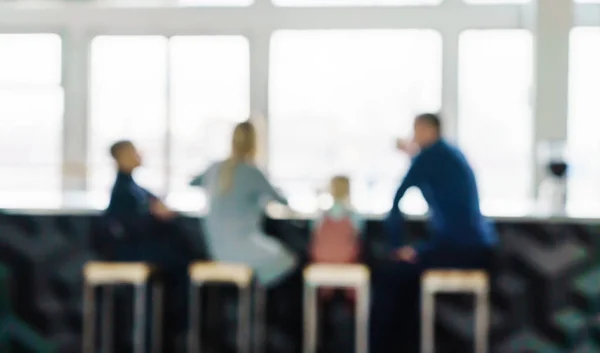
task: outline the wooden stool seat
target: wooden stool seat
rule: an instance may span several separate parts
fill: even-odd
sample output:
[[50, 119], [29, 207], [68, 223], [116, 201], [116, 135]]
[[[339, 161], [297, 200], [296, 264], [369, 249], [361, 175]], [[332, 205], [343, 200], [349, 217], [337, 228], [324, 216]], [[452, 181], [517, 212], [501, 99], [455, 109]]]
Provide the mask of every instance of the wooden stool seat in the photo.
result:
[[350, 264], [346, 265], [338, 264], [313, 264], [304, 269], [304, 279], [307, 284], [317, 286], [355, 287], [369, 283], [370, 279], [370, 273], [367, 267], [363, 265]]
[[241, 287], [248, 287], [252, 281], [253, 275], [253, 271], [251, 267], [241, 264], [237, 264], [213, 262], [201, 262], [190, 265], [189, 270], [190, 280], [197, 283], [206, 282], [229, 283], [233, 283]]
[[355, 349], [357, 353], [366, 353], [368, 349], [367, 345], [368, 339], [368, 324], [370, 297], [370, 271], [366, 266], [357, 264], [314, 264], [304, 268], [304, 353], [315, 353], [317, 349], [317, 328], [318, 322], [317, 318], [318, 314], [317, 309], [317, 291], [319, 287], [333, 287], [352, 288], [356, 290], [356, 315], [355, 328], [356, 332], [355, 343]]
[[456, 270], [432, 270], [426, 272], [422, 277], [422, 285], [424, 290], [438, 292], [457, 292], [472, 291], [479, 292], [488, 290], [489, 286], [489, 276], [485, 271], [471, 270], [466, 271]]
[[122, 263], [100, 262], [89, 262], [84, 267], [84, 277], [87, 282], [94, 285], [101, 285], [125, 283], [130, 284], [139, 284], [147, 282], [153, 269], [150, 265], [143, 263]]

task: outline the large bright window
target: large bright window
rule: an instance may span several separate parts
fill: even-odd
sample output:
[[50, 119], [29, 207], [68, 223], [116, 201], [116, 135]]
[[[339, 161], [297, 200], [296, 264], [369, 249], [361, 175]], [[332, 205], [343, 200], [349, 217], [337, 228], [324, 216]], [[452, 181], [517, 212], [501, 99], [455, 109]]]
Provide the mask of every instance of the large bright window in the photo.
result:
[[91, 118], [89, 152], [89, 187], [93, 190], [107, 190], [113, 181], [115, 173], [109, 150], [111, 144], [120, 139], [129, 139], [134, 141], [144, 158], [144, 165], [138, 176], [141, 183], [154, 190], [161, 190], [164, 186], [166, 175], [166, 138], [167, 122], [166, 118], [167, 68], [167, 38], [158, 36], [103, 36], [93, 39], [91, 51]]
[[172, 135], [170, 153], [170, 191], [182, 191], [189, 182], [190, 176], [204, 169], [208, 163], [226, 157], [230, 151], [230, 137], [235, 123], [248, 119], [250, 110], [249, 44], [246, 38], [239, 36], [192, 36], [188, 37], [174, 37], [171, 41], [170, 53], [171, 113], [170, 119]]
[[0, 126], [0, 191], [43, 191], [58, 192], [61, 187], [62, 175], [62, 136], [64, 101], [61, 82], [62, 56], [61, 37], [53, 34], [0, 34]]
[[204, 168], [211, 161], [224, 157], [228, 152], [230, 131], [234, 123], [246, 119], [249, 114], [249, 50], [247, 40], [240, 36], [177, 36], [170, 39], [158, 36], [104, 36], [95, 38], [92, 44], [92, 67], [90, 153], [90, 188], [95, 191], [107, 191], [114, 180], [114, 167], [108, 151], [111, 144], [120, 139], [131, 139], [138, 147], [144, 158], [144, 165], [136, 176], [140, 183], [158, 193], [183, 190], [194, 173]]
[[[395, 138], [411, 136], [413, 117], [418, 113], [439, 110], [441, 103], [441, 38], [437, 32], [430, 30], [333, 30], [329, 31], [279, 31], [272, 38], [270, 66], [270, 138], [269, 157], [271, 178], [287, 193], [295, 207], [310, 209], [315, 206], [315, 195], [321, 190], [332, 175], [342, 173], [351, 176], [353, 200], [359, 209], [366, 211], [381, 211], [389, 209], [395, 190], [409, 162], [394, 150]], [[407, 194], [406, 203], [418, 202], [419, 198]]]
[[600, 47], [600, 28], [578, 28], [573, 30], [571, 34], [570, 63], [570, 91], [569, 98], [568, 131], [569, 157], [571, 165], [568, 188], [570, 206], [578, 211], [584, 212], [592, 210], [597, 211], [600, 207], [600, 140], [597, 135], [600, 130], [600, 102], [598, 98], [598, 92], [600, 92]]
[[342, 6], [387, 6], [410, 5], [434, 5], [438, 4], [443, 0], [272, 0], [274, 4], [281, 6], [306, 7], [319, 7]]
[[460, 37], [459, 66], [459, 142], [473, 166], [477, 176], [482, 201], [493, 201], [495, 205], [519, 205], [531, 197], [532, 173], [532, 163], [533, 127], [531, 102], [532, 82], [532, 35], [526, 30], [472, 30], [463, 32]]

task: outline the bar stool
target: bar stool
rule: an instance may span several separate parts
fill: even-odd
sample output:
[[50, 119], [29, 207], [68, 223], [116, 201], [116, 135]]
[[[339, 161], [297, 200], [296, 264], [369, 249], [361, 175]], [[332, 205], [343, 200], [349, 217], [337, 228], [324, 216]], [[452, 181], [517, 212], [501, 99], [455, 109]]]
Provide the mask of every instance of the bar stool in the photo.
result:
[[317, 348], [317, 292], [320, 287], [330, 287], [351, 288], [355, 289], [357, 293], [356, 300], [356, 319], [355, 323], [356, 331], [355, 351], [358, 353], [367, 353], [368, 349], [368, 325], [370, 294], [370, 272], [367, 267], [363, 265], [349, 264], [315, 264], [307, 267], [304, 270], [304, 353], [314, 353]]
[[[150, 265], [143, 263], [89, 262], [84, 267], [83, 273], [84, 277], [84, 296], [83, 353], [95, 353], [95, 330], [96, 312], [94, 291], [97, 286], [108, 286], [122, 284], [134, 285], [134, 299], [134, 353], [145, 353], [146, 338], [146, 310], [147, 300], [146, 295], [152, 269]], [[153, 320], [152, 349], [153, 353], [159, 353], [162, 345], [162, 336], [161, 332], [162, 322], [162, 285], [157, 283], [153, 285], [152, 301], [153, 305], [152, 310]], [[106, 294], [102, 328], [102, 345], [104, 353], [110, 353], [113, 349], [112, 343], [113, 299], [112, 288], [106, 288]]]
[[[251, 337], [250, 333], [251, 319], [251, 304], [253, 269], [247, 265], [241, 264], [214, 262], [198, 262], [189, 266], [189, 273], [191, 282], [190, 289], [189, 318], [188, 353], [201, 353], [201, 343], [199, 337], [201, 330], [201, 297], [200, 290], [206, 283], [228, 283], [235, 284], [238, 288], [239, 292], [237, 346], [239, 352], [249, 353]], [[263, 351], [264, 335], [264, 315], [266, 290], [255, 281], [254, 326], [254, 352], [259, 353]]]
[[433, 353], [435, 345], [434, 342], [434, 324], [435, 318], [434, 297], [436, 293], [462, 293], [460, 292], [472, 293], [476, 296], [475, 313], [475, 353], [486, 353], [488, 348], [489, 312], [489, 276], [485, 271], [475, 270], [430, 270], [423, 274], [421, 280], [422, 291], [421, 322], [421, 353]]

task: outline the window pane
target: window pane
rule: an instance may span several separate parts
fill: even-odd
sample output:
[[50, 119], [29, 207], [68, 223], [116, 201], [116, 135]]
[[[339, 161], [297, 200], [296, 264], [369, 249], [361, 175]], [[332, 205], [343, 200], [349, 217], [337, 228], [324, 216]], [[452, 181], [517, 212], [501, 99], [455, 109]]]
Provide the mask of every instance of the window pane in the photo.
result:
[[395, 138], [411, 134], [413, 117], [419, 112], [439, 110], [441, 103], [441, 40], [439, 34], [430, 30], [376, 30], [350, 31], [280, 31], [273, 36], [271, 49], [270, 96], [270, 151], [269, 158], [271, 175], [299, 207], [308, 208], [314, 201], [315, 189], [325, 186], [325, 182], [335, 173], [346, 173], [352, 177], [353, 199], [358, 208], [367, 211], [382, 211], [390, 208], [395, 189], [408, 164], [394, 149]]
[[23, 85], [60, 85], [61, 81], [61, 66], [62, 54], [61, 39], [58, 35], [52, 34], [0, 34], [0, 87]]
[[438, 5], [443, 0], [272, 0], [275, 5], [282, 6], [305, 7], [319, 7], [342, 6], [384, 6], [419, 5]]
[[249, 81], [249, 46], [246, 38], [239, 36], [182, 36], [172, 38], [170, 49], [171, 85], [171, 125], [172, 137], [170, 166], [171, 170], [171, 187], [173, 191], [183, 191], [194, 174], [202, 170], [212, 161], [226, 157], [230, 151], [230, 136], [235, 123], [245, 120], [249, 117], [250, 104]]
[[62, 155], [63, 94], [61, 84], [61, 38], [51, 34], [4, 35], [0, 36], [0, 111], [0, 167], [0, 191], [42, 191], [55, 192], [61, 189]]
[[464, 32], [460, 38], [459, 87], [459, 140], [476, 172], [482, 200], [495, 204], [517, 205], [530, 198], [532, 174], [532, 152], [533, 138], [530, 96], [532, 81], [532, 35], [526, 30], [473, 30]]
[[597, 97], [600, 89], [600, 47], [596, 44], [600, 43], [600, 28], [577, 28], [572, 31], [571, 37], [570, 60], [570, 84], [568, 126], [568, 138], [571, 167], [569, 174], [569, 181], [568, 188], [570, 206], [575, 208], [579, 211], [591, 211], [592, 207], [596, 211], [600, 206], [600, 158], [600, 140], [597, 135], [600, 128], [600, 102]]
[[13, 191], [18, 190], [22, 191], [31, 190], [58, 191], [61, 187], [62, 136], [63, 108], [63, 94], [61, 86], [42, 89], [30, 89], [0, 90], [0, 123], [2, 127], [0, 131], [0, 150], [4, 152], [0, 153], [0, 189]]
[[93, 191], [108, 191], [114, 179], [114, 167], [108, 151], [111, 144], [120, 139], [130, 139], [134, 141], [144, 157], [144, 166], [137, 175], [139, 182], [157, 192], [164, 191], [166, 171], [165, 161], [166, 141], [166, 93], [167, 39], [159, 36], [102, 36], [94, 39], [92, 43], [91, 60], [91, 110], [89, 186]]

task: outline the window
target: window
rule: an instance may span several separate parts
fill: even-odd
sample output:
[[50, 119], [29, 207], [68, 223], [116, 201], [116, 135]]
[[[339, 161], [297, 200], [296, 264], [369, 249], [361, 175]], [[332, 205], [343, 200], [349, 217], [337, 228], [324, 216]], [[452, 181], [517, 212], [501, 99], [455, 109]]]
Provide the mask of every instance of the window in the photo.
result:
[[188, 191], [186, 187], [191, 177], [206, 167], [209, 162], [225, 157], [228, 153], [231, 130], [235, 123], [247, 119], [249, 115], [249, 47], [247, 40], [240, 36], [177, 36], [170, 39], [158, 36], [104, 36], [95, 38], [92, 44], [92, 125], [90, 139], [90, 189], [97, 191], [106, 192], [114, 180], [114, 167], [107, 150], [113, 142], [120, 139], [132, 139], [144, 155], [144, 166], [136, 177], [140, 183], [156, 192], [163, 193], [167, 191]]
[[[430, 30], [341, 30], [337, 31], [280, 31], [273, 36], [271, 50], [270, 95], [270, 136], [269, 157], [271, 177], [289, 197], [294, 207], [307, 210], [316, 206], [315, 196], [333, 174], [344, 173], [351, 176], [354, 202], [360, 210], [375, 212], [389, 209], [396, 188], [408, 165], [408, 161], [395, 152], [395, 138], [410, 135], [414, 116], [422, 111], [438, 111], [441, 104], [441, 38], [437, 32]], [[414, 206], [418, 198], [407, 196], [404, 201]]]
[[568, 191], [570, 208], [574, 208], [577, 212], [596, 211], [600, 208], [600, 162], [598, 156], [600, 152], [600, 140], [597, 135], [600, 128], [600, 104], [597, 93], [600, 89], [600, 48], [597, 44], [600, 40], [600, 28], [576, 28], [571, 32], [570, 65], [570, 83], [568, 125], [569, 160], [571, 164], [569, 175]]
[[247, 119], [250, 113], [250, 92], [249, 47], [247, 39], [241, 36], [184, 36], [172, 38], [170, 47], [171, 87], [170, 118], [172, 135], [170, 153], [170, 166], [171, 170], [170, 191], [184, 191], [192, 176], [206, 168], [211, 161], [225, 158], [230, 153], [230, 137], [235, 124]]
[[530, 97], [532, 81], [532, 35], [526, 30], [471, 30], [463, 32], [460, 38], [459, 63], [459, 140], [477, 175], [479, 188], [484, 207], [488, 207], [504, 205], [512, 207], [516, 204], [521, 204], [531, 196], [532, 166], [533, 124]]
[[0, 123], [2, 127], [0, 133], [0, 191], [42, 191], [57, 192], [61, 190], [62, 131], [64, 103], [61, 82], [62, 48], [61, 37], [53, 34], [0, 34]]
[[275, 5], [282, 6], [305, 7], [319, 7], [342, 6], [388, 6], [411, 5], [438, 5], [443, 0], [272, 0]]
[[109, 154], [110, 145], [120, 139], [130, 139], [135, 142], [144, 158], [144, 165], [138, 176], [140, 183], [156, 191], [164, 191], [166, 176], [166, 138], [167, 122], [166, 118], [167, 60], [167, 38], [158, 36], [102, 36], [94, 39], [91, 48], [91, 120], [89, 154], [89, 188], [95, 191], [107, 191], [114, 180], [114, 167]]

